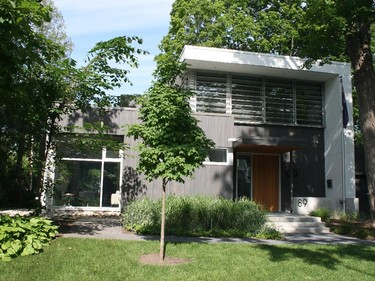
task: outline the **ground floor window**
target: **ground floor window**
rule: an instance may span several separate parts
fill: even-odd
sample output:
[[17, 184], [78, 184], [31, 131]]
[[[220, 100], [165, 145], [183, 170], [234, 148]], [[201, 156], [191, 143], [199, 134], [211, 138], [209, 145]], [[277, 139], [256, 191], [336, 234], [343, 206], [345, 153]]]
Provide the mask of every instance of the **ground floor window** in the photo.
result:
[[53, 205], [58, 206], [72, 206], [95, 207], [114, 207], [119, 205], [120, 197], [120, 187], [122, 183], [122, 160], [121, 153], [116, 153], [103, 149], [101, 157], [89, 159], [83, 158], [63, 158], [55, 168], [55, 186], [53, 194]]
[[245, 197], [250, 199], [252, 198], [252, 194], [251, 167], [251, 157], [249, 156], [240, 155], [237, 159], [237, 190], [236, 198], [237, 198]]

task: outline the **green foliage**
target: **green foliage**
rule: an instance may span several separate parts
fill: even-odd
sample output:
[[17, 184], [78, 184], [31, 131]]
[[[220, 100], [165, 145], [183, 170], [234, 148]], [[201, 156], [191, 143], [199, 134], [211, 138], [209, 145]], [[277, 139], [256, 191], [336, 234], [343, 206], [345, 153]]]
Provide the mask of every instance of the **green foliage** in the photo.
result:
[[[104, 42], [97, 43], [88, 53], [86, 66], [78, 67], [75, 60], [67, 57], [71, 45], [64, 32], [61, 15], [49, 0], [40, 1], [32, 0], [7, 0], [0, 2], [0, 55], [0, 126], [1, 130], [0, 139], [0, 158], [4, 160], [0, 164], [0, 185], [9, 190], [14, 190], [15, 196], [5, 195], [14, 199], [11, 206], [23, 206], [26, 200], [22, 199], [23, 189], [32, 185], [32, 190], [37, 198], [43, 189], [43, 179], [47, 155], [53, 146], [54, 138], [63, 129], [58, 125], [63, 115], [68, 115], [77, 110], [84, 112], [93, 106], [103, 108], [112, 105], [112, 98], [107, 95], [105, 91], [118, 87], [123, 83], [131, 83], [127, 77], [130, 68], [138, 66], [138, 56], [148, 53], [138, 47], [143, 41], [137, 36], [119, 36]], [[99, 144], [98, 137], [92, 143]]]
[[361, 218], [361, 216], [359, 212], [353, 211], [347, 211], [345, 212], [336, 212], [335, 215], [336, 218], [342, 221], [346, 221], [350, 222], [351, 221], [360, 220]]
[[264, 239], [279, 240], [283, 239], [283, 235], [278, 231], [276, 229], [265, 226], [257, 233], [255, 237], [259, 239]]
[[191, 114], [191, 110], [189, 104], [188, 99], [192, 94], [191, 92], [161, 83], [155, 83], [150, 89], [148, 94], [142, 95], [138, 101], [141, 106], [139, 113], [139, 119], [143, 122], [140, 124], [135, 124], [129, 127], [128, 135], [141, 140], [137, 148], [139, 152], [139, 161], [138, 170], [144, 173], [148, 180], [159, 178], [165, 179], [168, 181], [174, 180], [180, 182], [184, 182], [184, 177], [192, 176], [194, 169], [201, 166], [208, 153], [209, 150], [214, 144], [211, 140], [207, 139], [202, 129], [198, 126], [198, 122]]
[[303, 35], [306, 31], [304, 19], [305, 12], [304, 1], [276, 0], [247, 1], [239, 0], [235, 1], [221, 0], [217, 1], [203, 0], [176, 0], [172, 6], [170, 25], [168, 33], [163, 39], [160, 45], [162, 53], [156, 57], [157, 64], [156, 77], [162, 77], [163, 81], [173, 81], [175, 73], [181, 70], [178, 60], [184, 45], [193, 45], [233, 49], [239, 50], [289, 55], [299, 55], [305, 44]]
[[112, 136], [111, 133], [112, 128], [103, 124], [103, 122], [86, 122], [82, 127], [74, 126], [65, 128], [70, 133], [60, 134], [56, 138], [57, 154], [57, 158], [66, 157], [83, 157], [90, 158], [90, 155], [100, 152], [104, 147], [108, 151], [115, 151], [124, 150], [128, 147], [124, 142]]
[[[263, 228], [266, 220], [266, 213], [254, 202], [246, 199], [242, 199], [236, 202], [226, 199], [201, 196], [168, 196], [166, 203], [166, 224], [167, 234], [174, 235], [206, 236], [227, 237], [253, 237], [259, 233], [262, 237], [277, 237], [276, 232]], [[133, 231], [142, 234], [158, 234], [160, 229], [160, 218], [161, 200], [153, 200], [145, 198], [130, 202], [124, 210], [122, 216], [125, 229]]]
[[25, 217], [19, 216], [11, 217], [7, 215], [0, 215], [0, 261], [8, 261], [12, 258], [19, 256], [25, 256], [35, 254], [40, 252], [44, 246], [47, 246], [51, 240], [55, 237], [58, 227], [53, 225], [51, 221], [47, 219], [39, 217]]
[[352, 226], [350, 225], [344, 224], [342, 224], [336, 227], [334, 227], [333, 232], [336, 234], [343, 235], [347, 235], [353, 231]]
[[365, 239], [369, 236], [369, 232], [365, 229], [361, 228], [359, 228], [354, 225], [342, 223], [340, 224], [332, 227], [331, 230], [336, 234], [350, 236], [355, 237], [361, 239]]
[[309, 213], [310, 216], [319, 217], [320, 217], [323, 222], [329, 222], [332, 218], [334, 213], [333, 211], [326, 208], [319, 208], [315, 210], [314, 210]]

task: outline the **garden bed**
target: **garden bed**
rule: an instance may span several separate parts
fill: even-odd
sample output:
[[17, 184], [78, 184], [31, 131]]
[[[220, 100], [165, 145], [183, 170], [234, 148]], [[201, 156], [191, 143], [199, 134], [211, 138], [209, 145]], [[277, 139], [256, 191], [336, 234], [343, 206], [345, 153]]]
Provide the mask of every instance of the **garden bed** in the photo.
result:
[[362, 239], [371, 240], [375, 240], [375, 222], [368, 220], [349, 220], [351, 221], [339, 219], [330, 219], [326, 224], [330, 229], [333, 232], [337, 234], [345, 235]]

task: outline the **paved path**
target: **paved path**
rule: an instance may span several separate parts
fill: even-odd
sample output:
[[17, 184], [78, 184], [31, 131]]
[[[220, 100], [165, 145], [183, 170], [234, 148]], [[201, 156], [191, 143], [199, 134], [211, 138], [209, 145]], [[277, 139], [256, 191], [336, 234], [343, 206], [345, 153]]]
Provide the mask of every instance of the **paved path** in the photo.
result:
[[[60, 228], [60, 235], [64, 237], [94, 238], [103, 239], [116, 239], [125, 240], [148, 241], [158, 241], [160, 236], [148, 236], [136, 235], [132, 233], [125, 232], [122, 227], [119, 219], [107, 218], [82, 218], [70, 222]], [[189, 243], [193, 242], [210, 243], [226, 242], [227, 243], [246, 243], [269, 244], [275, 245], [282, 244], [300, 244], [304, 243], [317, 244], [360, 244], [375, 245], [375, 241], [368, 241], [355, 238], [338, 235], [331, 233], [327, 234], [286, 234], [284, 240], [270, 240], [260, 239], [238, 238], [223, 238], [201, 237], [189, 237], [169, 236], [165, 237], [167, 242], [182, 242]]]

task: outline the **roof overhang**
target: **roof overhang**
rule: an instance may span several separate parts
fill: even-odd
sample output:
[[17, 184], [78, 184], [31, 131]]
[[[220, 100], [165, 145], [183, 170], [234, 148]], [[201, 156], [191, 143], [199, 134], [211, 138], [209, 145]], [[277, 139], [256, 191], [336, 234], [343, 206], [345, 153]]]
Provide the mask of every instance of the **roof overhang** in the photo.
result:
[[232, 147], [238, 152], [243, 152], [264, 153], [281, 154], [293, 151], [300, 150], [306, 147], [308, 143], [303, 140], [298, 140], [282, 138], [238, 138], [232, 141]]
[[222, 71], [232, 73], [243, 73], [261, 76], [268, 76], [284, 78], [290, 78], [300, 80], [305, 80], [323, 82], [343, 74], [343, 71], [350, 70], [350, 64], [338, 62], [333, 62], [329, 64], [319, 65], [319, 63], [314, 64], [310, 69], [303, 68], [305, 60], [295, 57], [268, 54], [233, 50], [217, 48], [193, 46], [186, 45], [181, 53], [180, 60], [187, 63], [189, 69], [202, 70]]

